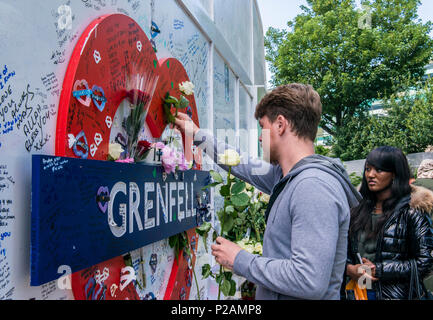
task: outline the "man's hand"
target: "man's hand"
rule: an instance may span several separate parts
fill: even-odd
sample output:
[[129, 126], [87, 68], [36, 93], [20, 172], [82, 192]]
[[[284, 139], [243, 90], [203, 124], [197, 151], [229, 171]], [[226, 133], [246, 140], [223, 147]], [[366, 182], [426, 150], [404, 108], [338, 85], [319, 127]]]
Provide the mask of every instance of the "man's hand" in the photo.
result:
[[234, 261], [238, 253], [242, 250], [240, 246], [224, 238], [220, 237], [216, 238], [216, 243], [211, 246], [212, 251], [212, 255], [215, 256], [217, 264], [218, 263], [229, 270], [233, 270]]
[[186, 134], [184, 135], [189, 136], [193, 139], [195, 135], [198, 131], [199, 129], [198, 127], [187, 114], [183, 113], [178, 113], [177, 117], [175, 119], [175, 128], [179, 130], [180, 132]]

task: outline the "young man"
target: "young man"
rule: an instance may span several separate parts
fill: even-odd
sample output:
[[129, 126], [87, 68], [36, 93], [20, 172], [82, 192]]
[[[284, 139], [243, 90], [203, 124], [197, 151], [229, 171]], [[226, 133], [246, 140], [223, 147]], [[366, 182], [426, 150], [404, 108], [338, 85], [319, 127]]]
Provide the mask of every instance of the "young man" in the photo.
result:
[[[232, 174], [245, 181], [271, 196], [263, 245], [263, 256], [250, 254], [235, 244], [221, 237], [216, 239], [216, 244], [212, 245], [212, 252], [218, 263], [257, 284], [256, 299], [339, 299], [347, 255], [347, 237], [349, 224], [350, 208], [358, 204], [358, 193], [352, 186], [340, 161], [320, 156], [314, 154], [314, 142], [321, 116], [322, 108], [319, 95], [311, 86], [300, 84], [288, 84], [277, 88], [266, 95], [256, 107], [255, 116], [259, 121], [263, 134], [259, 137], [262, 147], [269, 156], [268, 162], [248, 158], [248, 162], [232, 168]], [[194, 143], [200, 147], [217, 162], [217, 154], [230, 147], [221, 142], [216, 141], [212, 136], [197, 128], [186, 115], [181, 114], [176, 121], [176, 127], [188, 135], [195, 135]], [[226, 166], [219, 164], [223, 169], [228, 170]]]

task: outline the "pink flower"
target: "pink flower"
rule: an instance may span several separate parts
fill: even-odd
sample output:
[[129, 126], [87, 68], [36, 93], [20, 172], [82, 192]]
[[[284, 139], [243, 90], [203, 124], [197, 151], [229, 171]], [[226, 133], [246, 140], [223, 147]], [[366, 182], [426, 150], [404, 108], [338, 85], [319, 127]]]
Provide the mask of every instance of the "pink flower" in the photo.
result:
[[157, 149], [164, 149], [166, 147], [164, 143], [160, 142], [158, 142], [153, 146]]
[[186, 161], [185, 157], [183, 153], [182, 154], [181, 152], [180, 157], [178, 160], [178, 166], [179, 170], [184, 171], [188, 170], [189, 168], [188, 163]]
[[174, 173], [176, 169], [178, 163], [177, 160], [177, 156], [175, 151], [169, 147], [165, 146], [162, 150], [163, 155], [162, 153], [161, 161], [166, 173]]
[[128, 158], [126, 159], [117, 160], [114, 162], [125, 163], [134, 163], [134, 159], [132, 158]]

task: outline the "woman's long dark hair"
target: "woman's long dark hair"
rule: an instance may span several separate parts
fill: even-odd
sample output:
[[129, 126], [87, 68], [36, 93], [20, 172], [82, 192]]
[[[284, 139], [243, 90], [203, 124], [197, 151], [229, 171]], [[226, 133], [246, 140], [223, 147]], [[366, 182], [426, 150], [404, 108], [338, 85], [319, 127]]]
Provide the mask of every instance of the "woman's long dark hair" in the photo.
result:
[[383, 202], [383, 215], [379, 218], [376, 230], [372, 230], [371, 214], [374, 209], [377, 200], [376, 193], [369, 190], [367, 181], [365, 175], [365, 166], [360, 191], [363, 199], [359, 205], [351, 211], [351, 219], [349, 232], [350, 236], [354, 236], [359, 231], [363, 230], [367, 232], [369, 238], [375, 237], [381, 229], [386, 220], [391, 216], [396, 205], [402, 198], [410, 194], [411, 190], [409, 182], [410, 176], [410, 171], [407, 159], [401, 150], [397, 148], [388, 146], [383, 146], [377, 148], [370, 152], [366, 159], [365, 165], [369, 164], [377, 169], [384, 171], [391, 172], [395, 174], [391, 187], [391, 197]]

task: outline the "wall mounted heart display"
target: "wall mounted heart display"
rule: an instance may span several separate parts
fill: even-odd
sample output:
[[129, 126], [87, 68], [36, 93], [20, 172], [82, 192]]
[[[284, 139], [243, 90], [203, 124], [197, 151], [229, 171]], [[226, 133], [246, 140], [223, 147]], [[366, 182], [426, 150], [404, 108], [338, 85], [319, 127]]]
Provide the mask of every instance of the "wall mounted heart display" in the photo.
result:
[[[139, 106], [141, 113], [137, 113], [138, 117], [145, 115], [144, 122], [154, 139], [159, 139], [169, 124], [162, 105], [166, 96], [180, 97], [181, 93], [179, 85], [190, 80], [181, 62], [174, 58], [166, 58], [158, 60], [153, 46], [140, 26], [131, 18], [123, 14], [108, 14], [100, 17], [89, 24], [78, 41], [71, 57], [64, 79], [59, 105], [56, 133], [55, 155], [63, 157], [76, 157], [94, 160], [109, 160], [109, 144], [119, 143], [124, 151], [121, 155], [127, 155], [131, 146], [129, 127], [126, 125], [127, 136], [120, 134], [116, 120], [116, 112], [125, 101]], [[97, 287], [97, 282], [88, 278], [80, 280], [80, 286], [75, 286], [74, 293], [77, 299], [100, 298], [103, 294], [105, 298], [118, 299], [122, 296], [118, 279], [102, 289]], [[174, 263], [164, 299], [188, 298], [190, 287], [185, 288], [185, 271], [189, 268], [186, 260], [180, 257], [179, 264]], [[192, 169], [201, 170], [202, 152], [195, 150], [192, 142], [182, 136], [184, 160], [193, 164]], [[109, 192], [108, 188], [102, 186], [97, 190], [96, 199], [98, 210], [105, 214], [107, 211]], [[198, 127], [199, 119], [194, 95], [189, 95], [184, 110]], [[94, 137], [94, 143], [89, 147], [86, 137]], [[74, 141], [71, 136], [73, 132], [80, 132]], [[189, 236], [194, 236], [196, 232], [192, 229], [188, 231]], [[156, 268], [156, 258], [152, 262], [152, 268]], [[73, 148], [69, 148], [69, 142], [74, 142]], [[88, 108], [93, 101], [95, 108]], [[127, 287], [133, 286], [132, 281]]]

